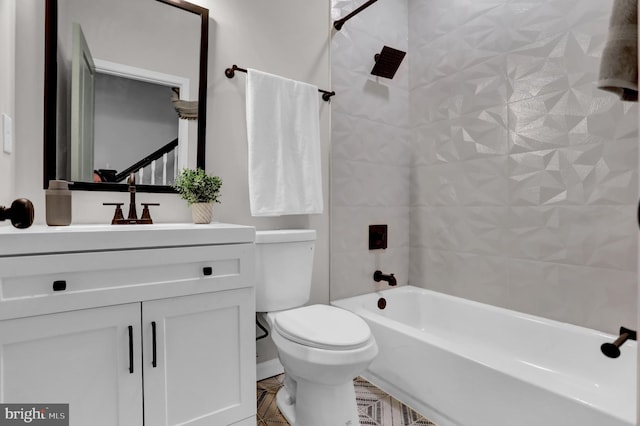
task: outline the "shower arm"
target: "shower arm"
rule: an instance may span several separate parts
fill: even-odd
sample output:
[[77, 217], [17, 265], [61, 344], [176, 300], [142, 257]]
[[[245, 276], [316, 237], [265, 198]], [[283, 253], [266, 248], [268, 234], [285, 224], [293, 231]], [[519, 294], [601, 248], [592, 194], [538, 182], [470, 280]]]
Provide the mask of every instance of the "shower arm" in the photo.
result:
[[350, 13], [346, 16], [338, 20], [334, 21], [333, 25], [336, 30], [340, 31], [345, 22], [347, 21], [365, 9], [370, 6], [378, 0], [369, 0], [361, 6], [356, 9]]

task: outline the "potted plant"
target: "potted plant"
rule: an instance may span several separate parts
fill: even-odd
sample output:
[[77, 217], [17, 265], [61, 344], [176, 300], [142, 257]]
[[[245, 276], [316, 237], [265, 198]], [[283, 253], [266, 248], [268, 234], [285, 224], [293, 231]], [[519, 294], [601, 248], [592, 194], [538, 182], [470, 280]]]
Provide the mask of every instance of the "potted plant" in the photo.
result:
[[210, 223], [213, 215], [213, 203], [219, 203], [220, 191], [222, 184], [222, 180], [217, 176], [210, 176], [201, 168], [194, 169], [184, 168], [177, 177], [173, 187], [179, 194], [181, 198], [185, 199], [192, 210], [193, 223]]

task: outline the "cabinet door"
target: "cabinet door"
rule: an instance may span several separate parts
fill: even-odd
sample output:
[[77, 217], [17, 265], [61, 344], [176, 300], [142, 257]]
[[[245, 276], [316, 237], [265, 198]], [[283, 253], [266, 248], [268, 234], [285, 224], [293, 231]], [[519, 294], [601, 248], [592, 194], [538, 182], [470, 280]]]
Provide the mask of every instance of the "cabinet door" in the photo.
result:
[[9, 320], [0, 321], [0, 400], [4, 403], [69, 403], [70, 426], [102, 426], [125, 425], [138, 426], [142, 425], [142, 394], [140, 314], [140, 303], [97, 308]]
[[[142, 303], [143, 317], [143, 334], [145, 414], [145, 424], [157, 426], [182, 425], [206, 425], [215, 426], [228, 425], [251, 416], [255, 416], [255, 346], [254, 325], [255, 307], [253, 287], [146, 302]], [[154, 359], [153, 327], [155, 327], [155, 364]]]

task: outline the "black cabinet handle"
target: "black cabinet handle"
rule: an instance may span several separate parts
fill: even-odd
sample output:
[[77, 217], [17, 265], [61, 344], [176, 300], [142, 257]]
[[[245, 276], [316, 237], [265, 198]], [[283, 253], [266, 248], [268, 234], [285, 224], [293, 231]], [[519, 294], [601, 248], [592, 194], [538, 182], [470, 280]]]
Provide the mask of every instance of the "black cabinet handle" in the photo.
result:
[[152, 328], [152, 367], [155, 368], [157, 367], [157, 352], [156, 331], [156, 322], [152, 320], [151, 324]]
[[67, 284], [65, 280], [57, 280], [53, 282], [53, 291], [62, 291], [66, 290], [66, 284]]
[[133, 364], [134, 360], [133, 341], [133, 326], [128, 326], [129, 344], [129, 374], [133, 374], [134, 370], [134, 366]]
[[203, 273], [205, 276], [209, 276], [213, 274], [213, 272], [212, 267], [204, 267], [203, 269]]

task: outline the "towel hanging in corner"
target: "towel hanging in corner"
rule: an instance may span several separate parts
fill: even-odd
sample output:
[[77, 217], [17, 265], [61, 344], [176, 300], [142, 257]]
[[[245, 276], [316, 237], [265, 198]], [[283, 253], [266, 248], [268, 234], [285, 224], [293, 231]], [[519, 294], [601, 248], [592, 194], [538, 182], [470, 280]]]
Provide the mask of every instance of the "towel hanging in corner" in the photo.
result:
[[609, 26], [608, 38], [601, 59], [599, 80], [597, 84], [598, 88], [618, 94], [623, 101], [638, 101], [638, 76], [637, 51], [638, 47], [637, 24], [637, 0], [614, 0]]

